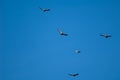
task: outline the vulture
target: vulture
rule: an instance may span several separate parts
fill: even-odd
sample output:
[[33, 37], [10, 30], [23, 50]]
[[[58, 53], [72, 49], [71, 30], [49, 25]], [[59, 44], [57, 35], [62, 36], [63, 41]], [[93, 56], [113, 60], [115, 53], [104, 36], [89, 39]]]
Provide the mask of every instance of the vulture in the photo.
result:
[[67, 36], [69, 35], [65, 33], [64, 33], [59, 29], [57, 29], [60, 35]]
[[76, 53], [80, 53], [80, 50], [75, 50]]
[[103, 34], [99, 35], [105, 38], [113, 37], [111, 35], [105, 34]]
[[79, 75], [78, 73], [73, 73], [75, 74], [68, 74], [71, 76], [75, 77]]
[[40, 8], [41, 11], [46, 12], [50, 11], [50, 9]]

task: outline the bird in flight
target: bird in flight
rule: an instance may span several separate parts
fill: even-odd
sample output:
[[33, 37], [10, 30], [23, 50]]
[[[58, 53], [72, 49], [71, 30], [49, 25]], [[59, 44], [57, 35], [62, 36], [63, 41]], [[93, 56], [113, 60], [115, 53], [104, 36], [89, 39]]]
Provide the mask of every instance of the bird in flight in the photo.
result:
[[41, 8], [39, 7], [40, 10], [44, 12], [50, 11], [50, 9]]
[[73, 73], [75, 74], [68, 74], [71, 76], [75, 77], [79, 75], [78, 73]]
[[75, 50], [76, 53], [80, 53], [80, 50]]
[[102, 34], [99, 36], [104, 36], [102, 37], [107, 38], [108, 38], [113, 36], [106, 34]]
[[67, 36], [69, 35], [65, 33], [64, 33], [59, 29], [57, 29], [60, 35]]

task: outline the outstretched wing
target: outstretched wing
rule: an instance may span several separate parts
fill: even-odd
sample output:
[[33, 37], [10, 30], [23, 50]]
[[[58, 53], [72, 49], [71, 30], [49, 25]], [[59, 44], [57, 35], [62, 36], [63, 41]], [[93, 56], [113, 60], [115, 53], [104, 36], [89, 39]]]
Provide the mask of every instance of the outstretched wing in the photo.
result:
[[73, 74], [69, 74], [67, 75], [73, 76]]
[[64, 36], [68, 36], [68, 34], [63, 33]]
[[105, 35], [103, 34], [101, 34], [99, 35], [105, 37]]
[[61, 36], [62, 32], [60, 29], [59, 29], [56, 30], [58, 31]]
[[44, 9], [39, 7], [40, 10], [43, 11], [44, 11]]
[[108, 35], [108, 37], [113, 37], [110, 35]]
[[111, 35], [107, 35], [106, 38], [113, 37]]
[[46, 11], [50, 11], [50, 9], [46, 9]]
[[74, 77], [80, 75], [77, 73], [75, 74], [69, 74], [69, 75]]
[[80, 74], [77, 73], [75, 74], [74, 75], [74, 76], [78, 76]]

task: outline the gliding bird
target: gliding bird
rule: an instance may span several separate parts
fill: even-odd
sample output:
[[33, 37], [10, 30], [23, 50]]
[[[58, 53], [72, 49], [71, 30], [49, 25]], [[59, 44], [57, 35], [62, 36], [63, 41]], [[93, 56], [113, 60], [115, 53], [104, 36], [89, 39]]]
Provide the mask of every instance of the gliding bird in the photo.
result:
[[40, 8], [41, 11], [45, 12], [50, 11], [50, 9]]
[[107, 38], [108, 38], [113, 36], [106, 34], [102, 34], [99, 36], [104, 36], [102, 37]]
[[60, 35], [67, 36], [69, 35], [65, 33], [64, 33], [59, 29], [57, 29]]
[[73, 73], [75, 74], [68, 74], [71, 76], [75, 77], [79, 75], [78, 73]]
[[80, 53], [80, 50], [75, 50], [76, 53]]

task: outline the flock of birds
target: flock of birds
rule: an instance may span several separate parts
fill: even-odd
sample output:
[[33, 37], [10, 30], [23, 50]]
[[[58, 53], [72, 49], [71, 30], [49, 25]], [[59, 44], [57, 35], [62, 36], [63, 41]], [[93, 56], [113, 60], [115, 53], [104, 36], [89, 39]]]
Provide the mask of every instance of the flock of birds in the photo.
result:
[[[63, 32], [59, 29], [57, 29], [57, 30], [61, 36], [68, 36], [68, 34]], [[105, 38], [108, 38], [113, 37], [111, 35], [107, 34], [101, 34], [99, 35]], [[40, 8], [39, 6], [39, 8], [42, 12], [46, 12], [50, 11], [50, 9]], [[78, 73], [72, 73], [67, 75], [75, 77], [79, 75]], [[82, 51], [78, 50], [75, 50], [75, 53], [80, 53]]]

